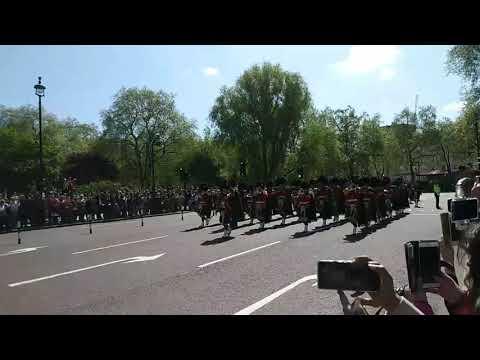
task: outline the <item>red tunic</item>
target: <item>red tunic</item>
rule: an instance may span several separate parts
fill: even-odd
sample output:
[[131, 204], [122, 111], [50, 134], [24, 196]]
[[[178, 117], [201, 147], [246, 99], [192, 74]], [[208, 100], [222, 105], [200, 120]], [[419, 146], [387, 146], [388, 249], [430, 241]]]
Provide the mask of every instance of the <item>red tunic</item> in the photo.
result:
[[309, 194], [304, 194], [300, 196], [299, 199], [298, 205], [301, 206], [309, 206], [313, 205], [313, 201], [314, 201], [313, 197]]
[[267, 192], [264, 191], [256, 195], [255, 199], [255, 203], [262, 206], [266, 206], [266, 204], [268, 200], [268, 196]]

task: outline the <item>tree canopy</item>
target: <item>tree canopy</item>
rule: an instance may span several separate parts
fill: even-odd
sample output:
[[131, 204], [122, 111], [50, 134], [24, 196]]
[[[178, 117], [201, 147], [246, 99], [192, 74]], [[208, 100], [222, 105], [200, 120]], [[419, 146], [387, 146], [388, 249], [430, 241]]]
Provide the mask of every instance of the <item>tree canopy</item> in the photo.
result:
[[234, 86], [228, 88], [223, 86], [210, 114], [210, 118], [215, 128], [218, 139], [228, 144], [235, 145], [247, 161], [249, 171], [253, 173], [259, 179], [268, 180], [279, 174], [287, 156], [287, 150], [294, 142], [300, 130], [301, 125], [310, 106], [310, 95], [306, 84], [300, 75], [282, 70], [281, 66], [265, 63], [261, 65], [255, 65], [243, 73]]

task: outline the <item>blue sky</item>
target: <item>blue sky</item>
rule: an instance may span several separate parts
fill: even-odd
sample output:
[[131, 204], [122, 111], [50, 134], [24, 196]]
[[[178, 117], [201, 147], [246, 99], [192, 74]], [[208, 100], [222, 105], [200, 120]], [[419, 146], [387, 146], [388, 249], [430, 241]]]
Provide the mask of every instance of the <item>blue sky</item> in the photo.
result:
[[381, 114], [383, 123], [390, 123], [394, 115], [407, 106], [414, 107], [415, 95], [419, 95], [419, 105], [432, 104], [442, 116], [456, 117], [461, 106], [461, 82], [458, 77], [446, 74], [445, 65], [448, 46], [232, 46], [0, 46], [0, 105], [17, 106], [38, 103], [33, 88], [38, 76], [42, 76], [47, 89], [44, 104], [47, 110], [63, 118], [69, 116], [84, 122], [101, 124], [99, 112], [109, 107], [113, 96], [121, 87], [146, 87], [156, 90], [161, 89], [176, 94], [177, 108], [188, 117], [196, 120], [200, 133], [208, 121], [208, 113], [222, 85], [231, 86], [244, 71], [254, 64], [266, 61], [278, 63], [286, 70], [300, 73], [307, 83], [316, 107], [321, 109], [327, 106], [338, 108], [351, 105], [359, 111]]

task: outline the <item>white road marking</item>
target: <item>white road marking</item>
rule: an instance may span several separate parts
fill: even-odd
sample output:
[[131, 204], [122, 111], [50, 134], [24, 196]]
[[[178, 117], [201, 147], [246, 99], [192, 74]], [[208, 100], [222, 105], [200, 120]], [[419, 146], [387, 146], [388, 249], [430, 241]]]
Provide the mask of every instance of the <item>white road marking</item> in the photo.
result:
[[313, 285], [312, 283], [312, 287], [316, 287], [318, 283], [316, 281]]
[[72, 255], [80, 254], [107, 249], [116, 247], [121, 246], [137, 243], [145, 242], [167, 237], [169, 235], [165, 235], [163, 236], [162, 236], [146, 239], [135, 241], [124, 243], [116, 244], [104, 247], [102, 247], [86, 250], [72, 253]]
[[124, 262], [126, 263], [143, 262], [147, 261], [151, 261], [155, 260], [164, 255], [164, 253], [160, 254], [151, 256], [139, 256], [131, 260]]
[[317, 275], [310, 275], [304, 277], [285, 287], [272, 294], [257, 302], [241, 310], [233, 315], [249, 315], [261, 308], [280, 296], [304, 282], [311, 280], [315, 280], [317, 277]]
[[148, 261], [155, 260], [166, 254], [164, 253], [152, 256], [142, 256], [134, 257], [118, 260], [113, 261], [105, 263], [84, 268], [77, 269], [61, 273], [51, 275], [37, 278], [25, 281], [9, 284], [7, 285], [10, 287], [14, 287], [28, 284], [50, 279], [72, 274], [83, 271], [106, 266], [117, 263], [128, 263], [140, 261]]
[[[92, 223], [92, 228], [99, 228], [113, 226], [117, 224], [125, 224], [137, 222], [140, 223], [140, 218], [138, 219], [136, 219], [124, 221], [114, 221], [106, 223]], [[83, 224], [88, 226], [88, 222], [87, 222]], [[147, 218], [144, 218], [144, 222], [145, 220]]]
[[440, 213], [428, 214], [422, 214], [416, 213], [412, 213], [411, 216], [436, 216], [440, 215]]
[[223, 258], [204, 264], [198, 266], [198, 268], [203, 268], [210, 265], [220, 262], [248, 253], [264, 248], [274, 245], [281, 242], [282, 241], [278, 241], [271, 243], [255, 248], [236, 254]]
[[6, 253], [0, 254], [0, 256], [7, 256], [17, 254], [25, 253], [35, 251], [41, 248], [45, 248], [49, 246], [40, 246], [38, 247], [26, 248], [14, 250]]

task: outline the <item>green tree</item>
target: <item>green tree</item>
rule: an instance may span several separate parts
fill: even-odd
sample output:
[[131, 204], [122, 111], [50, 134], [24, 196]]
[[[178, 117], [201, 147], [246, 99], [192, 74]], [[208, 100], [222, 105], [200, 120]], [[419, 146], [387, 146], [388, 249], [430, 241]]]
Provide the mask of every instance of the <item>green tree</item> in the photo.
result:
[[195, 184], [199, 184], [203, 183], [212, 184], [217, 182], [219, 177], [219, 168], [215, 160], [208, 152], [200, 150], [192, 154], [185, 162], [183, 168], [187, 170], [188, 174], [189, 174], [191, 183]]
[[371, 175], [372, 173], [379, 178], [384, 172], [384, 139], [380, 124], [380, 115], [377, 114], [371, 117], [365, 116], [360, 126], [359, 135], [359, 160], [360, 168], [364, 170], [364, 175]]
[[[464, 107], [463, 112], [460, 118], [459, 126], [455, 126], [456, 129], [463, 132], [464, 137], [463, 144], [470, 143], [476, 150], [475, 159], [475, 163], [480, 161], [480, 141], [477, 139], [479, 131], [478, 116], [480, 113], [478, 109], [480, 106], [480, 45], [456, 45], [451, 48], [448, 53], [447, 64], [447, 72], [450, 74], [455, 74], [461, 77], [464, 81], [463, 97], [466, 103]], [[471, 151], [466, 151], [465, 154], [470, 160], [473, 156]]]
[[255, 177], [269, 180], [276, 176], [282, 168], [286, 158], [288, 148], [292, 147], [299, 132], [300, 126], [310, 105], [310, 95], [305, 82], [299, 74], [283, 71], [279, 65], [265, 64], [255, 65], [244, 73], [237, 81], [233, 87], [221, 89], [221, 94], [216, 100], [210, 114], [210, 118], [216, 130], [217, 137], [222, 141], [228, 144], [235, 145], [247, 161], [248, 170], [253, 173]]
[[[2, 156], [0, 161], [3, 165], [2, 176], [3, 180], [0, 180], [0, 186], [6, 186], [17, 191], [26, 191], [39, 177], [39, 145], [38, 122], [38, 109], [31, 106], [25, 106], [14, 108], [0, 106], [0, 129], [2, 133], [2, 140], [0, 144], [2, 151]], [[73, 152], [87, 151], [96, 140], [98, 132], [95, 126], [81, 123], [74, 119], [59, 120], [55, 115], [44, 110], [42, 119], [43, 131], [43, 148], [47, 185], [53, 185], [60, 180], [62, 166], [67, 156]]]
[[107, 180], [114, 181], [118, 176], [118, 169], [115, 163], [101, 154], [92, 152], [86, 152], [82, 153], [78, 153], [69, 155], [63, 165], [63, 175], [66, 177], [71, 177], [76, 178], [79, 185], [86, 184], [103, 180]]
[[404, 156], [404, 158], [411, 177], [411, 181], [415, 181], [415, 175], [414, 166], [422, 157], [422, 140], [423, 138], [419, 128], [416, 114], [407, 108], [404, 108], [399, 115], [398, 113], [395, 117], [391, 127], [393, 134]]
[[402, 153], [402, 150], [395, 136], [391, 126], [386, 126], [381, 129], [383, 138], [384, 146], [384, 164], [383, 175], [389, 176], [396, 175], [401, 172], [402, 164], [404, 161], [404, 157]]
[[138, 179], [142, 187], [147, 184], [149, 176], [154, 174], [156, 162], [161, 161], [174, 147], [177, 142], [183, 137], [193, 133], [193, 123], [189, 122], [176, 108], [173, 95], [160, 91], [156, 92], [146, 88], [140, 89], [136, 88], [122, 89], [115, 95], [113, 103], [109, 109], [101, 113], [105, 137], [115, 141], [125, 147], [130, 154], [124, 158], [130, 162], [129, 166], [136, 169]]
[[342, 174], [341, 169], [342, 169], [341, 158], [339, 151], [339, 145], [334, 128], [329, 125], [329, 116], [333, 115], [328, 108], [326, 110], [313, 114], [306, 123], [300, 134], [298, 147], [293, 156], [289, 158], [289, 166], [293, 169], [300, 167], [304, 168], [304, 175], [307, 180], [321, 176], [337, 176]]
[[455, 146], [459, 148], [459, 152], [463, 152], [465, 158], [476, 163], [479, 156], [480, 148], [479, 128], [480, 108], [480, 103], [471, 99], [469, 99], [466, 103], [460, 115], [455, 124], [455, 129], [457, 133], [456, 138], [460, 140]]
[[459, 75], [466, 82], [465, 93], [465, 97], [470, 98], [474, 101], [480, 100], [480, 45], [456, 45], [449, 50], [447, 60], [447, 73]]
[[457, 139], [454, 124], [447, 118], [440, 120], [437, 119], [436, 109], [433, 106], [429, 105], [420, 108], [418, 116], [418, 120], [422, 125], [422, 150], [431, 154], [439, 154], [439, 162], [431, 164], [437, 167], [440, 163], [448, 172], [451, 176], [452, 170], [452, 154], [455, 150], [457, 141], [461, 141], [461, 139]]
[[335, 110], [332, 117], [330, 117], [330, 125], [335, 129], [340, 146], [340, 149], [343, 160], [347, 168], [347, 173], [350, 178], [355, 176], [356, 165], [359, 158], [360, 131], [360, 127], [362, 119], [365, 115], [360, 116], [356, 114], [354, 109], [350, 106], [345, 109], [341, 109]]

